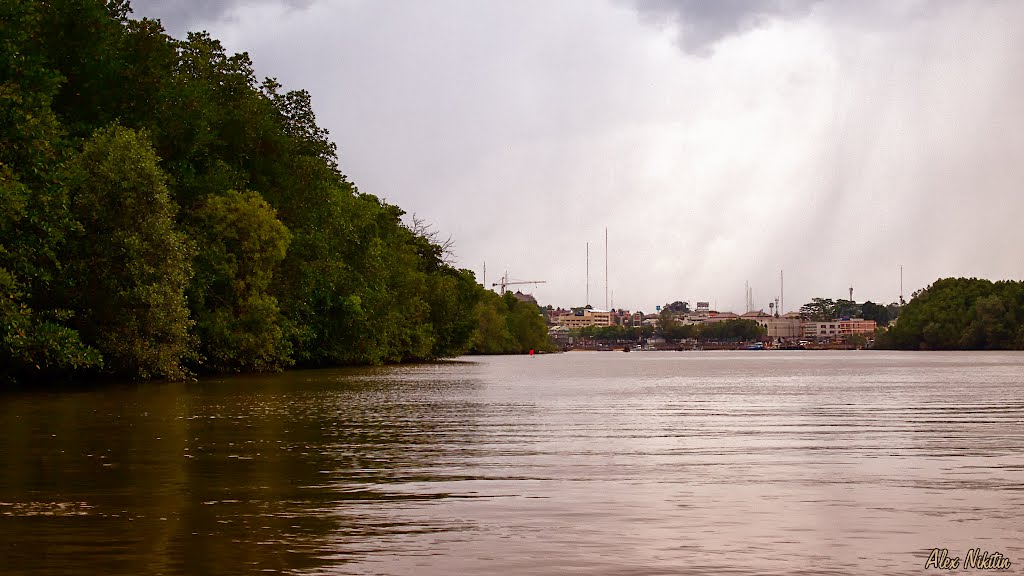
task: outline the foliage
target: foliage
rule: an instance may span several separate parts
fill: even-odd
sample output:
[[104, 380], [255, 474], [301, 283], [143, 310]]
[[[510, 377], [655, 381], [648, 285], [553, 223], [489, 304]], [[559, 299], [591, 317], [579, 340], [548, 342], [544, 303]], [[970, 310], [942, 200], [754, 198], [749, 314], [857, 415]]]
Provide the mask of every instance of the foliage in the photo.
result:
[[531, 350], [540, 351], [550, 351], [555, 349], [547, 339], [547, 328], [542, 311], [537, 305], [517, 300], [513, 294], [508, 292], [501, 297], [493, 292], [481, 289], [481, 299], [477, 306], [478, 326], [473, 336], [471, 354], [521, 354]]
[[268, 293], [275, 269], [284, 258], [292, 235], [276, 217], [275, 211], [257, 193], [230, 191], [223, 195], [209, 197], [194, 211], [192, 238], [201, 249], [195, 259], [195, 275], [190, 292], [190, 302], [205, 365], [214, 370], [264, 370], [278, 368], [289, 363], [289, 348], [283, 329], [284, 322], [275, 297]]
[[145, 135], [116, 125], [97, 131], [68, 166], [66, 184], [71, 211], [81, 228], [73, 235], [65, 253], [67, 301], [75, 312], [74, 324], [85, 338], [102, 352], [110, 369], [134, 377], [182, 378], [185, 374], [182, 362], [191, 354], [190, 320], [184, 292], [191, 275], [190, 252], [184, 236], [175, 226], [176, 207], [165, 186], [165, 179]]
[[835, 301], [831, 299], [817, 298], [813, 298], [811, 302], [803, 305], [800, 309], [800, 315], [803, 320], [818, 321], [827, 321], [835, 319], [836, 305]]
[[102, 366], [102, 357], [98, 351], [82, 343], [77, 332], [63, 325], [58, 321], [69, 317], [66, 311], [52, 311], [48, 317], [36, 313], [24, 303], [25, 297], [13, 277], [7, 270], [0, 268], [0, 324], [3, 328], [0, 341], [0, 383], [20, 378], [27, 380], [39, 378], [64, 378], [75, 370], [92, 369]]
[[862, 313], [862, 318], [866, 320], [874, 320], [879, 327], [883, 327], [887, 326], [890, 320], [890, 312], [887, 306], [876, 304], [870, 301], [866, 301], [861, 305]]
[[[761, 340], [766, 334], [766, 330], [754, 320], [737, 319], [718, 322], [707, 322], [699, 324], [683, 324], [674, 320], [665, 329], [665, 324], [660, 324], [657, 334], [671, 341], [690, 339], [705, 341], [727, 342]], [[593, 326], [579, 329], [576, 333], [577, 336], [603, 341], [634, 341], [653, 335], [654, 331], [650, 326], [638, 327], [617, 326], [599, 327]]]
[[835, 300], [824, 298], [813, 298], [811, 302], [801, 306], [800, 311], [801, 318], [805, 320], [821, 322], [835, 320], [841, 318], [847, 318], [862, 317], [864, 313], [863, 306], [851, 300], [841, 299]]
[[670, 304], [666, 304], [662, 307], [663, 311], [667, 309], [676, 314], [685, 314], [690, 312], [689, 303], [680, 301], [676, 301]]
[[574, 331], [574, 335], [580, 337], [599, 341], [610, 342], [635, 342], [639, 341], [643, 338], [653, 335], [654, 329], [650, 326], [636, 326], [613, 325], [609, 326], [587, 326]]
[[660, 311], [659, 317], [658, 334], [667, 340], [672, 341], [676, 340], [696, 338], [699, 330], [695, 325], [684, 324], [677, 320], [670, 306], [665, 308]]
[[993, 282], [981, 279], [949, 278], [938, 280], [926, 289], [914, 293], [912, 300], [903, 307], [896, 323], [880, 333], [876, 341], [877, 347], [910, 350], [944, 350], [967, 349], [971, 350], [1024, 349], [1024, 282], [1010, 281]]
[[309, 92], [284, 90], [273, 78], [258, 82], [247, 54], [230, 54], [206, 33], [171, 39], [156, 20], [131, 20], [125, 0], [64, 0], [60, 2], [7, 1], [0, 6], [0, 150], [0, 308], [3, 372], [9, 378], [92, 373], [99, 370], [132, 377], [184, 378], [187, 366], [200, 371], [266, 370], [286, 366], [397, 362], [463, 354], [485, 329], [487, 309], [497, 314], [509, 340], [497, 334], [494, 347], [506, 350], [545, 346], [543, 323], [515, 305], [477, 304], [487, 298], [470, 273], [447, 264], [449, 242], [440, 242], [421, 222], [404, 223], [402, 210], [358, 191], [339, 170], [336, 147], [316, 121]]
[[659, 313], [658, 332], [662, 337], [669, 338], [674, 334], [676, 327], [678, 323], [672, 310], [668, 307], [664, 307]]
[[765, 328], [753, 320], [741, 319], [721, 321], [701, 324], [696, 338], [702, 341], [751, 341], [763, 339], [766, 334]]

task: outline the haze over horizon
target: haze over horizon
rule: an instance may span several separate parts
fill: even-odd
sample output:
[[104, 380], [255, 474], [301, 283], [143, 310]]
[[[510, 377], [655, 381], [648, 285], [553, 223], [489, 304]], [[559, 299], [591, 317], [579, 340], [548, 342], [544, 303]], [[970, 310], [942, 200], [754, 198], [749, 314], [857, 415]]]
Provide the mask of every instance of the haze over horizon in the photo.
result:
[[507, 270], [513, 279], [548, 281], [524, 287], [542, 303], [565, 307], [585, 304], [585, 245], [590, 242], [590, 304], [604, 308], [604, 229], [609, 231], [609, 287], [617, 307], [649, 311], [666, 302], [707, 300], [721, 310], [744, 311], [744, 282], [753, 287], [755, 308], [765, 308], [778, 294], [780, 268], [785, 270], [785, 310], [794, 310], [813, 297], [845, 298], [851, 285], [857, 301], [894, 302], [899, 297], [899, 265], [904, 265], [904, 296], [944, 276], [976, 276], [995, 280], [1024, 278], [1024, 263], [1015, 250], [1022, 242], [1024, 123], [1018, 107], [1024, 93], [1024, 4], [1009, 1], [977, 3], [960, 0], [844, 3], [833, 0], [718, 1], [622, 0], [548, 2], [255, 0], [135, 0], [134, 17], [160, 17], [171, 35], [182, 38], [188, 30], [207, 30], [230, 51], [250, 53], [257, 75], [275, 77], [287, 88], [310, 90], [319, 122], [338, 144], [341, 168], [362, 191], [376, 195], [427, 221], [455, 242], [456, 265], [481, 273], [486, 260], [488, 285]]

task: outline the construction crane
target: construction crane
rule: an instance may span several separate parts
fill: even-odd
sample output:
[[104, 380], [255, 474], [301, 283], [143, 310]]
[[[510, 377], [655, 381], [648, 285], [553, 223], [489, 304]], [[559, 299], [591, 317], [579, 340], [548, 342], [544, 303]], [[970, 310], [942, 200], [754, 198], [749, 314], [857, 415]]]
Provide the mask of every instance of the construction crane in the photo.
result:
[[504, 294], [508, 286], [515, 285], [535, 284], [546, 283], [546, 281], [509, 281], [507, 270], [505, 274], [501, 279], [501, 282], [497, 283], [492, 283], [492, 287], [500, 287], [500, 294]]

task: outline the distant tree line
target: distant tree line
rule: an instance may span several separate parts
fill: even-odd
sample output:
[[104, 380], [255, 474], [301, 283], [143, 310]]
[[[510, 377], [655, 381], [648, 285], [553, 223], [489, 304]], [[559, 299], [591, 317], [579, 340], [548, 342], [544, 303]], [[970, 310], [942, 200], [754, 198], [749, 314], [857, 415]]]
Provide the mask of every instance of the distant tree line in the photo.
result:
[[900, 307], [896, 302], [888, 305], [877, 304], [870, 301], [859, 304], [850, 300], [840, 299], [836, 300], [823, 298], [813, 298], [810, 302], [800, 307], [800, 317], [805, 320], [822, 322], [835, 320], [843, 317], [852, 318], [862, 318], [866, 320], [874, 320], [878, 326], [885, 326], [899, 315]]
[[994, 282], [982, 279], [949, 278], [938, 280], [930, 286], [914, 294], [911, 300], [903, 308], [896, 324], [879, 333], [876, 339], [876, 347], [906, 350], [1024, 350], [1024, 281], [1004, 281]]
[[654, 334], [654, 328], [651, 326], [637, 326], [611, 325], [609, 326], [586, 326], [573, 331], [573, 335], [580, 337], [603, 342], [637, 342]]
[[750, 341], [761, 340], [766, 334], [764, 327], [752, 320], [740, 319], [694, 324], [685, 324], [676, 320], [669, 309], [662, 309], [657, 330], [651, 326], [636, 327], [624, 326], [591, 326], [580, 328], [573, 333], [577, 336], [607, 342], [638, 341], [656, 334], [670, 341], [691, 339], [706, 342], [710, 341], [725, 342]]
[[556, 349], [548, 340], [545, 316], [540, 308], [531, 302], [520, 302], [510, 291], [501, 296], [490, 291], [484, 291], [477, 307], [478, 327], [472, 337], [470, 354], [520, 354], [534, 350], [538, 352], [545, 351], [552, 351]]
[[510, 352], [541, 344], [545, 332], [534, 311], [482, 290], [471, 273], [448, 264], [448, 245], [418, 221], [403, 222], [404, 211], [356, 188], [339, 170], [336, 147], [316, 122], [308, 92], [286, 91], [272, 79], [258, 82], [247, 54], [227, 54], [220, 43], [204, 33], [191, 33], [185, 41], [169, 38], [156, 20], [132, 20], [125, 0], [5, 0], [0, 8], [0, 276], [0, 380], [32, 381], [92, 374], [113, 374], [136, 378], [181, 378], [198, 371], [274, 370], [284, 367], [396, 362], [454, 356], [470, 350]]

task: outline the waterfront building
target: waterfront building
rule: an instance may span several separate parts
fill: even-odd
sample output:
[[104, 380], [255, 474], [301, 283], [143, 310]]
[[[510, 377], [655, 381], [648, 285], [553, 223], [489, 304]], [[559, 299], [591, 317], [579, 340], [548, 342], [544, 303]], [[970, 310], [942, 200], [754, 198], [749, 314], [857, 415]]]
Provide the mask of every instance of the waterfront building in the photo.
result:
[[804, 333], [801, 321], [799, 317], [795, 318], [766, 316], [753, 319], [760, 325], [766, 329], [766, 336], [772, 340], [783, 339], [797, 339], [803, 336]]
[[873, 334], [877, 326], [875, 320], [866, 320], [859, 318], [848, 318], [823, 322], [815, 321], [807, 321], [803, 322], [803, 333], [805, 337], [822, 339], [827, 338], [834, 338], [856, 334]]
[[740, 316], [734, 313], [730, 312], [710, 312], [707, 317], [702, 320], [705, 322], [719, 322], [731, 320], [736, 320], [740, 318]]
[[572, 329], [590, 326], [608, 326], [612, 325], [612, 313], [608, 311], [584, 308], [559, 315], [557, 322], [558, 325]]

